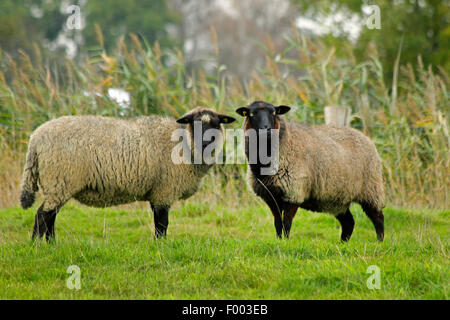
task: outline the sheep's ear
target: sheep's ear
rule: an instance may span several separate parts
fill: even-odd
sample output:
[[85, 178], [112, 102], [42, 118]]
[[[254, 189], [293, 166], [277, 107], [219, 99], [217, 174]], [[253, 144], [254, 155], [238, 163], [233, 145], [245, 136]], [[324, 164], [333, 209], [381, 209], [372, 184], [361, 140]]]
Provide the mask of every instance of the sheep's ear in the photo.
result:
[[183, 124], [187, 124], [193, 122], [193, 114], [188, 114], [186, 115], [181, 118], [175, 121], [178, 123]]
[[226, 115], [220, 114], [219, 115], [219, 119], [220, 123], [226, 123], [226, 124], [234, 122], [236, 119], [232, 117]]
[[276, 112], [276, 114], [280, 115], [283, 114], [287, 113], [291, 108], [289, 106], [281, 105], [276, 107], [275, 106]]
[[244, 117], [248, 115], [249, 111], [250, 110], [246, 107], [243, 107], [236, 109], [236, 111], [239, 115], [244, 116]]

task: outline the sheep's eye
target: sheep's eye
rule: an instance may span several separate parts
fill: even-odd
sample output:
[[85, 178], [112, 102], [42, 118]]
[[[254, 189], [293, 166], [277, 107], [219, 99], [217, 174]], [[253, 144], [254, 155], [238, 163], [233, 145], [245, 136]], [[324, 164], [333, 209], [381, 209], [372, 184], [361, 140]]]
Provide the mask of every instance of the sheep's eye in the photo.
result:
[[273, 111], [272, 114], [275, 115], [276, 115], [276, 111]]

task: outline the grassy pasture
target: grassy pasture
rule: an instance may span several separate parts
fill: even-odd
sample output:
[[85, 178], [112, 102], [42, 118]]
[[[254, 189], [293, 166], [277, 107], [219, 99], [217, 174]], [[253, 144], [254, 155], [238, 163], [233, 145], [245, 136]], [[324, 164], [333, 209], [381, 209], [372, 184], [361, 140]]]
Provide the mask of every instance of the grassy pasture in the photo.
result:
[[[44, 243], [32, 244], [30, 238], [36, 208], [25, 210], [14, 208], [0, 210], [0, 298], [5, 299], [221, 299], [448, 299], [449, 276], [448, 237], [450, 210], [417, 210], [385, 208], [386, 238], [384, 243], [378, 243], [371, 223], [356, 204], [352, 209], [356, 223], [354, 234], [350, 242], [345, 244], [339, 242], [340, 226], [333, 216], [300, 210], [295, 218], [290, 240], [276, 240], [270, 212], [263, 204], [237, 208], [188, 201], [175, 206], [171, 212], [167, 240], [153, 240], [153, 219], [150, 210], [133, 208], [93, 209], [70, 203], [62, 209], [56, 221], [57, 243], [50, 245]], [[70, 265], [78, 265], [81, 271], [81, 290], [70, 290], [65, 286], [69, 275], [66, 271]], [[368, 289], [366, 282], [371, 273], [365, 273], [371, 264], [380, 267], [381, 289]]]

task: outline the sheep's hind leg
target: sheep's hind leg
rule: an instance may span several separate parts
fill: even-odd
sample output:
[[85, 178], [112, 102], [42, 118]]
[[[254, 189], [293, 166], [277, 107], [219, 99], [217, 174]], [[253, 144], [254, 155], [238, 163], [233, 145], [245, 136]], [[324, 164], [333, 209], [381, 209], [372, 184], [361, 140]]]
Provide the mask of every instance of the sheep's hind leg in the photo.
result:
[[35, 240], [36, 238], [41, 239], [45, 235], [47, 242], [51, 242], [55, 240], [55, 231], [54, 227], [56, 216], [58, 212], [57, 208], [50, 210], [44, 211], [44, 203], [39, 208], [35, 216], [35, 223], [33, 229], [32, 239]]
[[165, 239], [169, 221], [168, 219], [168, 215], [170, 207], [168, 206], [157, 206], [151, 205], [152, 210], [154, 214], [155, 234], [155, 238], [159, 238], [164, 237]]
[[293, 219], [297, 211], [298, 207], [297, 205], [287, 204], [286, 203], [284, 207], [283, 220], [283, 228], [284, 234], [286, 238], [289, 238], [291, 228]]
[[354, 227], [355, 223], [354, 219], [348, 207], [346, 211], [346, 212], [342, 214], [340, 214], [336, 216], [337, 220], [340, 222], [342, 229], [341, 237], [341, 241], [346, 242], [350, 239], [353, 232]]
[[361, 205], [364, 211], [369, 218], [372, 222], [375, 228], [377, 235], [377, 237], [379, 241], [383, 241], [384, 239], [384, 216], [381, 210], [376, 209], [376, 208], [371, 205], [366, 203], [362, 203]]

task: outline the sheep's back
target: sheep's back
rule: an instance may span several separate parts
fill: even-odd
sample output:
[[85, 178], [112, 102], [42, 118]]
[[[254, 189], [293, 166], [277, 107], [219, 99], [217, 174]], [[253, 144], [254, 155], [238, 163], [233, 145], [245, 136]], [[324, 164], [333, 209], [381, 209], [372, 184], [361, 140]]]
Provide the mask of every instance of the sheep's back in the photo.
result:
[[[381, 176], [381, 168], [379, 156], [373, 143], [362, 133], [354, 129], [329, 126], [308, 126], [292, 123], [288, 123], [288, 129], [289, 135], [288, 139], [290, 143], [280, 147], [280, 156], [285, 155], [284, 166], [288, 168], [288, 172], [294, 172], [296, 176], [293, 180], [302, 185], [301, 193], [297, 198], [313, 199], [327, 203], [346, 205], [352, 201], [365, 197], [364, 193], [368, 183], [370, 184], [377, 183]], [[295, 189], [290, 191], [295, 193]]]
[[[169, 121], [165, 118], [150, 117], [145, 120], [125, 120], [95, 116], [68, 116], [49, 121], [37, 129], [29, 142], [35, 144], [38, 155], [39, 169], [41, 178], [40, 185], [44, 193], [61, 193], [69, 195], [79, 193], [77, 199], [89, 205], [109, 205], [105, 201], [113, 198], [122, 203], [140, 200], [151, 187], [160, 172], [154, 164], [162, 162], [161, 155], [165, 153], [156, 143], [161, 143], [158, 137], [161, 133], [156, 134], [159, 128]], [[143, 131], [143, 123], [147, 125], [156, 125], [152, 128], [147, 126]]]

